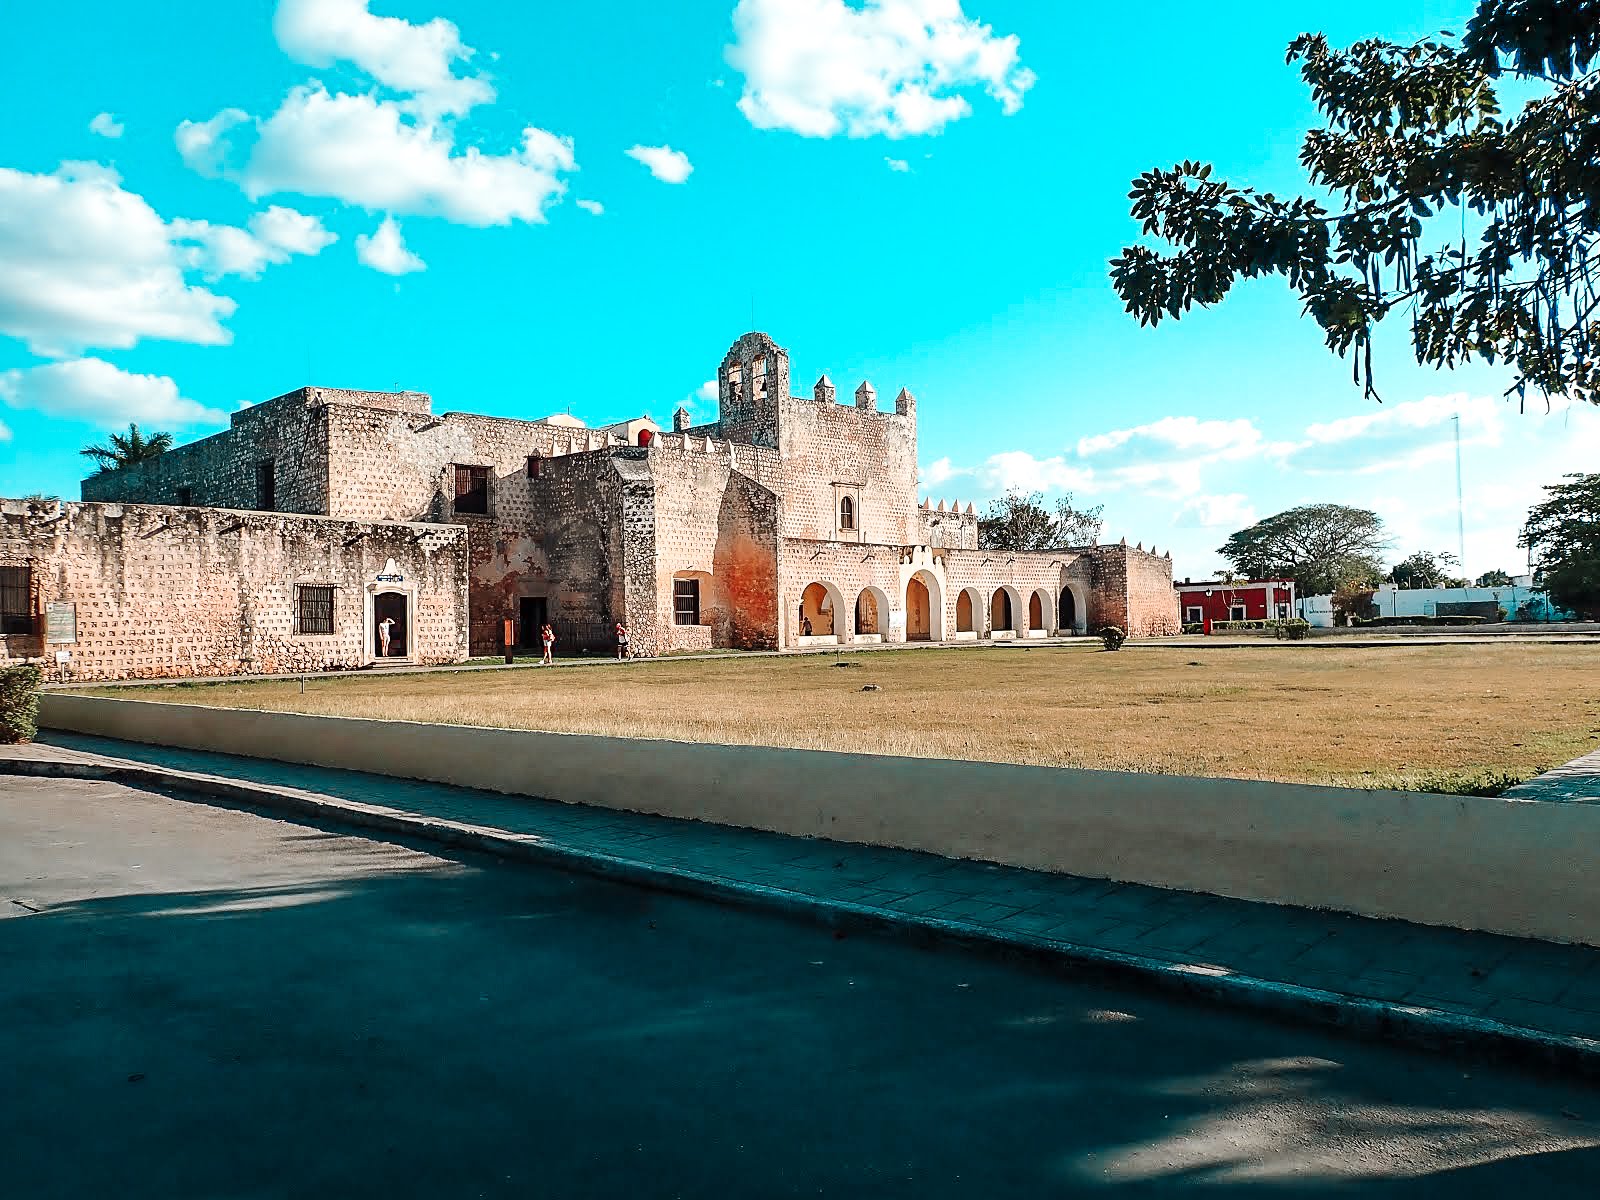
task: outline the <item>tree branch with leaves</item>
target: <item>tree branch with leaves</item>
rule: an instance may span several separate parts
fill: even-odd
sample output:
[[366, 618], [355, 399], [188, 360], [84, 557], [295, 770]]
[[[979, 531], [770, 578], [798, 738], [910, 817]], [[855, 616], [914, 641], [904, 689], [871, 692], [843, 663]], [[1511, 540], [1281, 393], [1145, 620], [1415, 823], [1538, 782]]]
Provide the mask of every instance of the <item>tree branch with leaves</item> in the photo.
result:
[[[1322, 329], [1328, 349], [1352, 361], [1354, 380], [1377, 399], [1373, 360], [1374, 328], [1393, 314], [1408, 322], [1417, 362], [1443, 368], [1478, 359], [1511, 364], [1515, 378], [1507, 394], [1565, 395], [1600, 404], [1600, 254], [1600, 76], [1589, 70], [1600, 50], [1600, 0], [1484, 0], [1460, 41], [1447, 34], [1406, 46], [1372, 38], [1338, 51], [1320, 34], [1303, 34], [1288, 47], [1327, 126], [1308, 132], [1299, 157], [1310, 184], [1332, 198], [1282, 197], [1214, 180], [1211, 165], [1195, 161], [1146, 172], [1131, 185], [1131, 212], [1146, 235], [1167, 241], [1174, 253], [1132, 244], [1110, 263], [1113, 283], [1129, 312], [1149, 326], [1221, 302], [1237, 280], [1281, 274]], [[1538, 93], [1506, 116], [1496, 84], [1505, 73], [1534, 83]]]

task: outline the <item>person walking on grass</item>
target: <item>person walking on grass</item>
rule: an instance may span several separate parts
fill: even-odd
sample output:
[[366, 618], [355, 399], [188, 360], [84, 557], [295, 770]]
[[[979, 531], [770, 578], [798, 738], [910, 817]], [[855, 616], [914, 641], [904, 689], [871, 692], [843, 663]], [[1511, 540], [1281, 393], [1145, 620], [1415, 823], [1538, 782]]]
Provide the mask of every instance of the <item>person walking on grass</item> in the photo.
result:
[[541, 638], [543, 653], [541, 665], [553, 665], [552, 655], [556, 637], [552, 626], [547, 622], [541, 627]]
[[619, 621], [615, 626], [617, 660], [625, 660], [628, 656], [629, 635], [626, 627]]

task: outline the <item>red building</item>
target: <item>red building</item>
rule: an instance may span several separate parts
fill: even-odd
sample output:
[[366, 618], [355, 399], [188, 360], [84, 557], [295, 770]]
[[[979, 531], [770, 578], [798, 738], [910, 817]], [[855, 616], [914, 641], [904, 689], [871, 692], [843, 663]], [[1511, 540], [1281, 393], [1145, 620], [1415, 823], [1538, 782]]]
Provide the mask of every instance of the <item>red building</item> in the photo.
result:
[[1180, 617], [1185, 626], [1202, 625], [1208, 634], [1213, 623], [1248, 620], [1289, 619], [1295, 616], [1295, 585], [1293, 580], [1281, 579], [1227, 582], [1223, 581], [1185, 581], [1173, 583], [1179, 597]]

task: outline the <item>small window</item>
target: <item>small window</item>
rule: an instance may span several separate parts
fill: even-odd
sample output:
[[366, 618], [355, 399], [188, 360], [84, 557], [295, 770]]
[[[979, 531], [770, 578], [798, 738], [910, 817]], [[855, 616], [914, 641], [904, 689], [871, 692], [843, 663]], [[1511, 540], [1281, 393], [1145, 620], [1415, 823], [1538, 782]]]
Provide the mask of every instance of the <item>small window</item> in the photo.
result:
[[257, 501], [256, 508], [260, 511], [276, 511], [275, 460], [261, 460], [256, 465], [256, 485]]
[[330, 586], [300, 586], [297, 590], [297, 631], [304, 635], [321, 635], [334, 633], [334, 588]]
[[674, 619], [676, 625], [700, 625], [700, 606], [699, 579], [674, 579]]
[[1230, 621], [1243, 621], [1247, 619], [1245, 605], [1241, 604], [1230, 605]]
[[839, 523], [841, 530], [852, 531], [856, 528], [855, 508], [853, 499], [847, 495], [840, 500]]
[[481, 466], [466, 466], [456, 465], [455, 470], [455, 486], [454, 513], [461, 514], [488, 515], [489, 510], [489, 468]]
[[1186, 610], [1185, 622], [1189, 624], [1202, 624], [1204, 619], [1202, 606], [1188, 606]]
[[542, 469], [542, 455], [536, 452], [528, 457], [526, 461], [526, 473], [528, 479], [537, 479], [541, 477]]
[[178, 506], [192, 506], [193, 502], [193, 492], [191, 487], [180, 487], [176, 489], [177, 493], [177, 498], [176, 502]]
[[31, 567], [25, 566], [0, 566], [0, 634], [30, 634], [34, 632], [34, 616], [32, 602]]

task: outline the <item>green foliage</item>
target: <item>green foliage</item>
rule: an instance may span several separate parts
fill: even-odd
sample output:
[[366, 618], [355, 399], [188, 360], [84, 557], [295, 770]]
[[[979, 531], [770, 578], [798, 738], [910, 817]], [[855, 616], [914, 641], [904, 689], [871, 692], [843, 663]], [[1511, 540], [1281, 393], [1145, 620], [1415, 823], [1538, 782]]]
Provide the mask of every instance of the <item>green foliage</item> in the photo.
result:
[[38, 693], [42, 680], [42, 673], [36, 665], [18, 665], [0, 668], [0, 744], [25, 743], [33, 739], [37, 731]]
[[1184, 623], [1181, 627], [1181, 633], [1186, 634], [1201, 634], [1205, 632], [1205, 627], [1203, 622], [1196, 622], [1194, 623]]
[[1278, 513], [1232, 535], [1217, 552], [1248, 579], [1293, 578], [1302, 595], [1327, 594], [1348, 583], [1370, 583], [1382, 576], [1381, 553], [1387, 543], [1381, 520], [1373, 511], [1336, 504], [1311, 504]]
[[1127, 637], [1127, 632], [1120, 627], [1112, 625], [1108, 625], [1101, 628], [1099, 632], [1105, 651], [1117, 651], [1121, 649]]
[[1483, 573], [1476, 579], [1476, 586], [1487, 588], [1512, 586], [1512, 578], [1505, 570], [1495, 569]]
[[172, 433], [160, 432], [146, 437], [135, 423], [130, 423], [127, 434], [114, 432], [109, 435], [107, 443], [86, 446], [79, 453], [94, 461], [101, 473], [125, 468], [149, 461], [172, 448], [174, 441]]
[[1436, 553], [1424, 551], [1418, 551], [1393, 567], [1387, 577], [1396, 587], [1407, 590], [1427, 588], [1465, 587], [1465, 580], [1450, 574], [1450, 568], [1459, 566], [1459, 560], [1449, 552]]
[[[1336, 51], [1321, 34], [1303, 34], [1288, 46], [1326, 126], [1308, 132], [1299, 157], [1315, 196], [1279, 197], [1213, 179], [1211, 165], [1193, 161], [1146, 172], [1131, 185], [1131, 212], [1145, 235], [1165, 239], [1176, 251], [1165, 255], [1145, 245], [1128, 246], [1110, 265], [1112, 282], [1130, 312], [1149, 325], [1222, 300], [1237, 280], [1281, 274], [1322, 329], [1329, 350], [1352, 359], [1355, 380], [1374, 398], [1373, 328], [1392, 313], [1408, 322], [1417, 362], [1445, 368], [1477, 358], [1514, 366], [1513, 388], [1600, 402], [1600, 330], [1592, 321], [1600, 302], [1600, 165], [1600, 99], [1591, 69], [1600, 36], [1600, 6], [1593, 0], [1483, 0], [1459, 43], [1448, 33], [1407, 46], [1372, 38]], [[1517, 109], [1505, 115], [1496, 83], [1506, 69], [1516, 76]]]
[[1355, 618], [1364, 618], [1377, 615], [1377, 609], [1374, 603], [1374, 589], [1363, 582], [1347, 582], [1336, 588], [1332, 595], [1332, 606], [1336, 625], [1345, 625]]
[[1300, 618], [1277, 622], [1275, 632], [1277, 637], [1281, 640], [1305, 640], [1310, 637], [1311, 624], [1307, 621]]
[[989, 501], [986, 511], [979, 521], [979, 547], [987, 549], [1022, 550], [1039, 550], [1094, 544], [1103, 524], [1103, 505], [1081, 510], [1074, 508], [1071, 493], [1058, 498], [1053, 515], [1045, 506], [1041, 492], [1024, 493], [1018, 489], [1010, 489], [1003, 496]]
[[1571, 474], [1564, 477], [1567, 481], [1545, 487], [1546, 499], [1530, 510], [1519, 544], [1531, 548], [1537, 580], [1557, 606], [1571, 610], [1588, 620], [1600, 618], [1600, 474]]

